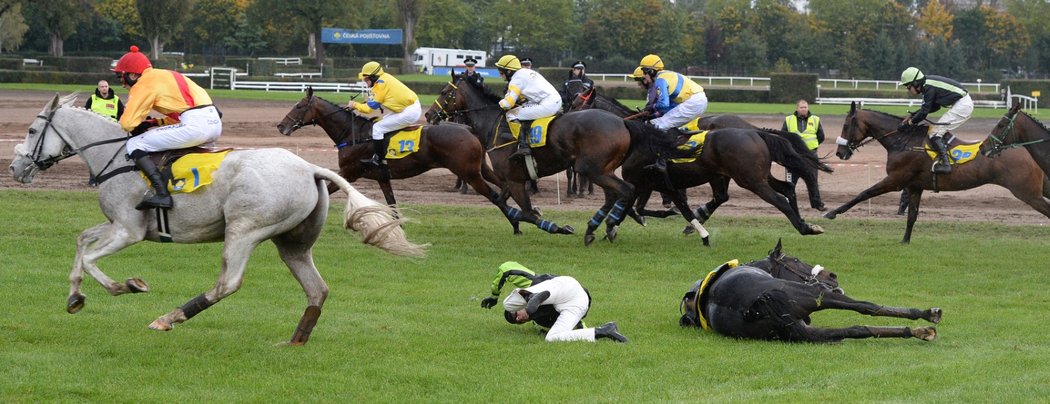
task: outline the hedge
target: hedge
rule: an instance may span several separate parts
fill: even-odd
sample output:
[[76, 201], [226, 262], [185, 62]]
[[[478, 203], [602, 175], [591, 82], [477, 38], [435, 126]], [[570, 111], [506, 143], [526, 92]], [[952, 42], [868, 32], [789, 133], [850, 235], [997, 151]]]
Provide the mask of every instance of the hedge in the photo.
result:
[[23, 60], [19, 58], [20, 59], [6, 58], [0, 58], [0, 69], [5, 70], [23, 70]]
[[44, 66], [49, 66], [61, 71], [70, 72], [109, 72], [113, 59], [108, 57], [60, 57], [47, 56], [39, 58], [44, 61]]
[[801, 73], [774, 73], [770, 75], [770, 82], [769, 101], [775, 103], [792, 103], [800, 99], [813, 100], [817, 97], [817, 83], [819, 78], [817, 74]]
[[1011, 79], [1002, 81], [1000, 88], [1004, 89], [1009, 85], [1012, 94], [1016, 94], [1030, 96], [1033, 91], [1038, 91], [1041, 93], [1039, 97], [1039, 107], [1045, 107], [1050, 106], [1050, 80], [1033, 80]]
[[89, 85], [93, 87], [101, 80], [107, 80], [112, 82], [115, 78], [108, 69], [104, 72], [92, 72], [88, 73], [80, 72], [49, 71], [33, 70], [0, 70], [0, 82], [44, 83], [61, 84], [78, 84]]

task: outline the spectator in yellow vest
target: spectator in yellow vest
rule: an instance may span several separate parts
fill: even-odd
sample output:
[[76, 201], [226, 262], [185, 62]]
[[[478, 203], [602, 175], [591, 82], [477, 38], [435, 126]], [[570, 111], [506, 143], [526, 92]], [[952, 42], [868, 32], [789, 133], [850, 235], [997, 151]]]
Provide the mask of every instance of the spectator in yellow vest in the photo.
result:
[[[816, 157], [818, 146], [825, 140], [825, 135], [819, 117], [810, 113], [808, 102], [803, 99], [797, 100], [796, 109], [794, 113], [786, 117], [782, 130], [798, 134], [805, 142], [811, 153]], [[819, 211], [825, 211], [826, 209], [820, 197], [819, 190], [809, 190], [811, 207]], [[786, 170], [786, 180], [794, 186], [798, 180], [798, 174]]]
[[101, 115], [109, 117], [115, 120], [119, 120], [123, 113], [124, 109], [124, 105], [120, 99], [110, 87], [106, 80], [100, 80], [94, 93], [86, 102], [84, 108], [92, 111]]

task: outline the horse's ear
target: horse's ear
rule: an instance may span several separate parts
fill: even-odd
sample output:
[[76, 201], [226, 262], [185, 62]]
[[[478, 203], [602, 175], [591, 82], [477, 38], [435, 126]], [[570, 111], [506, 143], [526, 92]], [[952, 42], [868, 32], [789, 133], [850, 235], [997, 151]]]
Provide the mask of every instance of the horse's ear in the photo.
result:
[[49, 112], [53, 111], [58, 108], [59, 104], [60, 95], [56, 92], [56, 93], [52, 100], [48, 103], [46, 107], [46, 111]]
[[450, 75], [453, 82], [454, 82], [456, 78], [456, 74], [454, 70], [455, 69], [450, 69]]
[[851, 101], [851, 107], [850, 112], [853, 113], [856, 111], [856, 103], [855, 101]]
[[770, 256], [779, 256], [783, 254], [782, 251], [782, 238], [778, 238], [778, 241], [776, 245], [772, 251], [770, 252]]
[[1022, 104], [1019, 102], [1013, 105], [1010, 110], [1010, 114], [1015, 114], [1019, 111], [1021, 110]]
[[312, 86], [309, 86], [308, 85], [306, 94], [307, 98], [309, 98], [313, 96], [313, 91]]

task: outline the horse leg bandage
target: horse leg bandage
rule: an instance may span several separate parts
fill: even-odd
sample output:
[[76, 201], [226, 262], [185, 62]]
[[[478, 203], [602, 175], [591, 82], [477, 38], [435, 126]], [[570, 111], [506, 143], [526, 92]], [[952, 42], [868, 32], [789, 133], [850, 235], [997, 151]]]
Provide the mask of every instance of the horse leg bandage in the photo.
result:
[[185, 316], [187, 320], [193, 317], [214, 304], [215, 303], [208, 302], [203, 293], [189, 301], [180, 308]]

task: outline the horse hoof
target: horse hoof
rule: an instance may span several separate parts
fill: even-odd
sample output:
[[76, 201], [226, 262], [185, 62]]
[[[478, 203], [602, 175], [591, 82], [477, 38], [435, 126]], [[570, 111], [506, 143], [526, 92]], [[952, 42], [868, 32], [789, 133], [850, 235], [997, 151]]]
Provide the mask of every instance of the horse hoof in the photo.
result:
[[173, 328], [171, 324], [157, 319], [152, 322], [148, 327], [153, 330], [164, 331], [169, 331]]
[[816, 235], [823, 234], [824, 230], [821, 226], [817, 225], [809, 225], [809, 231], [805, 234], [812, 235]]
[[937, 330], [933, 327], [921, 327], [913, 330], [913, 336], [914, 336], [925, 341], [931, 341], [935, 340], [937, 336]]
[[607, 230], [605, 238], [610, 242], [614, 242], [618, 234], [618, 226], [613, 226]]
[[149, 290], [148, 284], [146, 284], [143, 280], [136, 278], [128, 278], [125, 283], [131, 293], [147, 293]]
[[523, 232], [517, 229], [514, 230], [514, 235], [516, 236], [520, 236], [524, 233]]
[[942, 310], [939, 308], [931, 308], [929, 311], [929, 316], [928, 321], [933, 322], [931, 323], [939, 324], [942, 318]]
[[710, 244], [709, 237], [703, 237], [702, 240], [703, 246], [708, 247], [710, 247]]
[[683, 234], [685, 235], [689, 235], [694, 233], [697, 231], [691, 226], [685, 226], [682, 231]]
[[588, 246], [592, 244], [595, 239], [595, 236], [592, 234], [586, 234], [584, 238], [584, 242], [585, 246]]
[[76, 314], [83, 308], [85, 304], [86, 296], [82, 294], [78, 293], [73, 295], [70, 295], [67, 301], [67, 307], [66, 309], [69, 314]]
[[[566, 225], [559, 230], [559, 234], [564, 234], [571, 235], [575, 233], [575, 232], [574, 228], [569, 225]], [[592, 237], [593, 239], [593, 234]]]
[[827, 219], [832, 219], [832, 220], [836, 218], [837, 214], [835, 211], [829, 211], [822, 216]]

